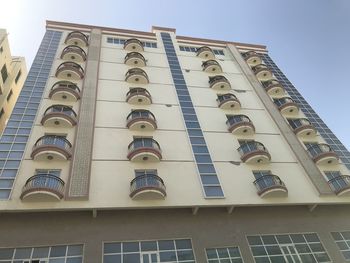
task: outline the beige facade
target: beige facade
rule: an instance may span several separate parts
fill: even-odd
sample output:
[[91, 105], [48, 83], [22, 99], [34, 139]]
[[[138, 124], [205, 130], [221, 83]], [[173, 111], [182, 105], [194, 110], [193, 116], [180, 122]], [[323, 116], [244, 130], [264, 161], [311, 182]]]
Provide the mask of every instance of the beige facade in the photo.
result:
[[[97, 262], [102, 256], [102, 243], [113, 241], [152, 240], [188, 238], [193, 240], [194, 258], [177, 256], [173, 261], [162, 260], [162, 252], [155, 251], [153, 256], [143, 251], [137, 261], [118, 261], [122, 254], [105, 255], [104, 262], [206, 262], [205, 249], [213, 248], [240, 247], [245, 262], [271, 262], [341, 262], [342, 255], [331, 236], [331, 232], [349, 231], [345, 223], [349, 215], [340, 211], [346, 210], [350, 202], [350, 183], [348, 166], [339, 155], [325, 145], [327, 141], [308, 120], [301, 104], [282, 99], [292, 95], [261, 59], [268, 53], [264, 46], [177, 36], [174, 29], [154, 27], [152, 33], [71, 24], [49, 21], [43, 43], [48, 46], [35, 63], [51, 64], [36, 111], [32, 112], [33, 126], [27, 136], [23, 156], [15, 175], [11, 177], [12, 187], [0, 189], [8, 199], [0, 203], [0, 211], [21, 213], [30, 221], [38, 216], [31, 212], [48, 212], [48, 216], [40, 217], [50, 233], [54, 227], [49, 222], [52, 214], [65, 218], [57, 229], [72, 229], [69, 235], [65, 230], [56, 240], [57, 228], [52, 235], [40, 235], [40, 239], [17, 243], [15, 238], [8, 243], [0, 241], [0, 245], [11, 248], [61, 244], [86, 244], [83, 262]], [[251, 235], [307, 233], [318, 233], [327, 250], [298, 253], [292, 261], [290, 247], [279, 246], [280, 254], [256, 254], [244, 238]], [[268, 222], [274, 222], [282, 213], [291, 214], [286, 223], [271, 228]], [[161, 227], [172, 221], [173, 229], [166, 227], [165, 233], [150, 233]], [[100, 236], [95, 239], [92, 229], [101, 227]], [[239, 258], [219, 261], [220, 257], [215, 262], [241, 262]], [[342, 215], [327, 217], [327, 209]], [[10, 224], [11, 215], [5, 215], [4, 225]], [[5, 166], [3, 177], [14, 171]], [[120, 214], [115, 227], [109, 221]], [[83, 228], [75, 229], [76, 221], [81, 220]], [[89, 230], [89, 213], [94, 226]], [[262, 225], [253, 227], [260, 216]], [[142, 228], [134, 232], [140, 225], [148, 230], [141, 234]], [[217, 231], [205, 231], [212, 224]], [[327, 226], [327, 220], [334, 222], [331, 228]], [[128, 216], [135, 217], [128, 225]], [[305, 218], [305, 225], [297, 218]], [[312, 216], [317, 226], [312, 227]], [[317, 143], [322, 145], [309, 145], [304, 143]], [[148, 224], [143, 219], [156, 222]]]
[[26, 65], [24, 57], [11, 56], [10, 48], [8, 40], [8, 35], [5, 29], [0, 29], [0, 68], [1, 72], [0, 85], [0, 116], [0, 132], [1, 134], [11, 114], [18, 97], [23, 85], [26, 78], [27, 72]]

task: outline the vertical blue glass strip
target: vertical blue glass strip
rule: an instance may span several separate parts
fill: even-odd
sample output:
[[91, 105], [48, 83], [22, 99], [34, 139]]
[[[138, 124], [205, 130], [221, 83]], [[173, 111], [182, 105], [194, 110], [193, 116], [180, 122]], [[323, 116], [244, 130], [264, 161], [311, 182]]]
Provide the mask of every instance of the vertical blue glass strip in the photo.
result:
[[17, 101], [4, 131], [0, 139], [0, 199], [8, 199], [12, 189], [14, 180], [17, 174], [29, 136], [31, 132], [38, 109], [40, 103], [42, 99], [43, 94], [61, 37], [62, 33], [57, 31], [47, 30], [42, 41]]
[[161, 35], [171, 72], [184, 120], [187, 132], [192, 148], [194, 154], [195, 160], [200, 176], [205, 195], [205, 197], [216, 198], [223, 198], [224, 196], [218, 177], [209, 152], [191, 99], [175, 50], [170, 34], [162, 32]]
[[298, 104], [300, 108], [309, 120], [318, 131], [320, 134], [330, 146], [338, 155], [347, 168], [350, 169], [350, 152], [346, 148], [334, 134], [327, 126], [318, 115], [307, 102], [294, 86], [287, 78], [269, 56], [267, 53], [263, 57], [264, 63], [271, 69], [273, 73], [280, 82], [284, 87], [292, 99]]

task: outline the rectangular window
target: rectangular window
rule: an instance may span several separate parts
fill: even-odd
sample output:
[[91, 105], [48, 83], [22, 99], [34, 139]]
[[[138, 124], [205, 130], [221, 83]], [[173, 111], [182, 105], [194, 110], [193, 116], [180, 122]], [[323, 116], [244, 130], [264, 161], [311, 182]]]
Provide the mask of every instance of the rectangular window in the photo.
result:
[[3, 53], [3, 47], [0, 47], [0, 53]]
[[195, 263], [194, 253], [192, 247], [191, 240], [187, 239], [180, 239], [176, 240], [152, 240], [144, 241], [122, 242], [103, 243], [103, 263], [117, 262], [148, 263], [156, 262], [187, 263]]
[[20, 69], [15, 79], [15, 80], [16, 85], [18, 81], [21, 76], [21, 71]]
[[241, 256], [240, 251], [238, 247], [228, 247], [224, 248], [214, 248], [206, 249], [206, 254], [208, 262], [209, 263], [227, 262], [228, 263], [242, 263], [243, 261], [242, 257]]
[[62, 262], [83, 263], [83, 244], [78, 244], [76, 245], [61, 245], [57, 246], [35, 247], [13, 248], [0, 248], [0, 262], [7, 262], [11, 263], [22, 262], [26, 263], [27, 262], [35, 263], [48, 262]]
[[149, 170], [135, 170], [135, 177], [147, 175], [157, 175], [157, 170], [151, 169]]
[[254, 258], [255, 262], [285, 262], [292, 263], [299, 262], [297, 263], [306, 262], [331, 262], [331, 261], [318, 236], [316, 233], [303, 233], [301, 234], [291, 234], [269, 235], [264, 235], [248, 236], [247, 239]]
[[7, 67], [6, 69], [6, 64], [4, 64], [1, 70], [1, 74], [3, 83], [5, 83], [6, 79], [7, 81], [8, 76]]
[[35, 170], [36, 174], [46, 174], [53, 175], [59, 177], [60, 177], [61, 171], [62, 170], [56, 169], [37, 169]]
[[8, 102], [10, 100], [13, 94], [12, 88], [7, 96], [6, 100], [7, 99]]
[[[126, 39], [122, 39], [110, 37], [107, 37], [107, 43], [122, 45], [125, 43]], [[157, 43], [155, 42], [142, 41], [144, 47], [151, 48], [157, 48]]]
[[[195, 53], [196, 51], [197, 53], [197, 48], [195, 47], [183, 46], [179, 46], [180, 51], [191, 52]], [[224, 56], [224, 51], [222, 50], [216, 49], [212, 49], [213, 53], [216, 55], [220, 55]]]
[[2, 108], [0, 112], [0, 119], [1, 119], [4, 113], [4, 109]]

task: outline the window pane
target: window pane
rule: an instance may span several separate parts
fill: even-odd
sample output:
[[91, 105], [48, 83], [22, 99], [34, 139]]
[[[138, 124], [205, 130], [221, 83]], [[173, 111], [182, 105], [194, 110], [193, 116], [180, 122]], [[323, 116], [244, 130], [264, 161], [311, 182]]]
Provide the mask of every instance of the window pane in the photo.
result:
[[52, 247], [50, 253], [50, 257], [56, 257], [65, 256], [66, 254], [66, 252], [67, 246], [54, 246], [56, 247]]
[[124, 242], [123, 245], [123, 252], [138, 252], [139, 250], [139, 243], [137, 242]]
[[81, 245], [70, 245], [72, 246], [68, 246], [68, 250], [67, 255], [69, 256], [82, 255], [83, 253], [82, 254], [83, 250], [83, 246]]
[[220, 186], [204, 186], [205, 193], [207, 197], [211, 197], [218, 196], [220, 197], [224, 195], [223, 194], [222, 190]]
[[162, 241], [158, 241], [159, 250], [171, 250], [175, 249], [174, 242], [173, 240], [160, 240]]
[[215, 185], [219, 185], [219, 181], [216, 175], [201, 175], [202, 183], [205, 185], [211, 185], [211, 184]]
[[176, 248], [179, 249], [191, 249], [192, 247], [191, 241], [188, 239], [184, 240], [175, 240]]
[[121, 260], [121, 255], [105, 255], [104, 258], [104, 262], [102, 263], [119, 263], [123, 262]]
[[124, 254], [123, 257], [123, 263], [140, 263], [140, 254], [136, 253], [138, 254]]
[[0, 249], [0, 259], [12, 259], [13, 254], [14, 250], [15, 249], [11, 249], [3, 248], [5, 249]]
[[104, 246], [104, 253], [120, 253], [121, 251], [121, 243], [105, 243]]

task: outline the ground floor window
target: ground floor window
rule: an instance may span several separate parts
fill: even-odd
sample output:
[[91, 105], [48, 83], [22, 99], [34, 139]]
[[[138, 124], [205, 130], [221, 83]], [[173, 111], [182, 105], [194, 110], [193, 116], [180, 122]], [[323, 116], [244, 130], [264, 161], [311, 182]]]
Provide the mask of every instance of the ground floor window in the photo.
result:
[[220, 262], [229, 263], [242, 263], [243, 261], [238, 247], [226, 247], [224, 248], [212, 248], [206, 249], [206, 252], [208, 263], [222, 263]]
[[317, 234], [315, 233], [300, 233], [296, 234], [265, 235], [256, 235], [247, 237], [249, 245], [256, 263], [303, 263], [326, 262], [331, 262], [331, 261]]
[[344, 231], [340, 232], [333, 232], [331, 233], [336, 243], [343, 255], [347, 261], [350, 261], [350, 231]]
[[108, 242], [104, 243], [104, 249], [103, 263], [156, 263], [160, 262], [177, 263], [195, 263], [194, 252], [193, 254], [192, 244], [190, 239], [177, 239], [175, 240], [158, 240], [118, 242]]
[[0, 248], [0, 262], [13, 263], [51, 263], [83, 263], [83, 245], [79, 244], [80, 245], [59, 245], [55, 246], [35, 247], [11, 248]]

